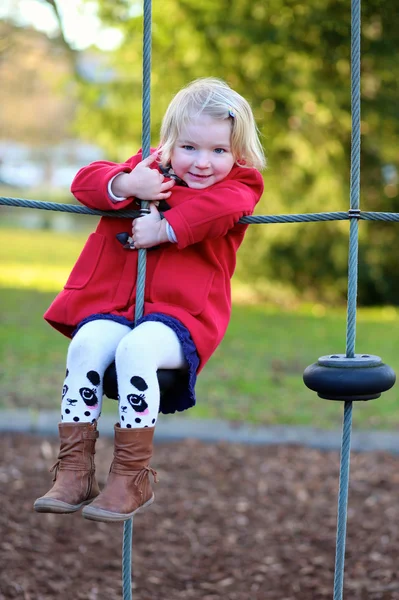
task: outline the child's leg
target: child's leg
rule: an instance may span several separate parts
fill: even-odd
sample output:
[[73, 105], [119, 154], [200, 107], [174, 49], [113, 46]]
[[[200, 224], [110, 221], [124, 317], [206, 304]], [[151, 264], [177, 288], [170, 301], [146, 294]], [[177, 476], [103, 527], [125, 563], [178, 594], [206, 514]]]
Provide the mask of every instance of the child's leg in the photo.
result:
[[94, 456], [96, 442], [98, 435], [96, 421], [100, 413], [103, 391], [103, 373], [114, 358], [116, 348], [121, 339], [130, 331], [129, 327], [107, 320], [99, 320], [87, 323], [77, 333], [70, 344], [67, 360], [67, 376], [64, 383], [62, 407], [62, 421], [59, 425], [60, 449], [57, 461], [52, 469], [54, 473], [53, 486], [46, 494], [35, 501], [34, 508], [37, 512], [64, 513], [72, 513], [89, 503], [100, 493], [95, 474]]
[[178, 369], [184, 367], [186, 363], [180, 342], [175, 332], [164, 323], [148, 321], [143, 323], [123, 337], [117, 348], [115, 360], [118, 380], [120, 425], [123, 428], [141, 428], [155, 425], [158, 415], [160, 400], [160, 393], [157, 376], [157, 369]]
[[119, 392], [120, 424], [115, 425], [114, 458], [105, 488], [94, 502], [83, 509], [83, 516], [88, 519], [107, 522], [124, 521], [130, 518], [140, 509], [152, 503], [154, 498], [148, 474], [157, 475], [149, 465], [152, 456], [154, 428], [159, 409], [160, 395], [156, 372], [158, 368], [181, 368], [185, 366], [185, 359], [180, 342], [172, 329], [159, 322], [144, 322], [124, 337], [118, 346], [115, 357]]
[[114, 360], [116, 349], [122, 338], [132, 331], [129, 327], [107, 319], [91, 321], [82, 326], [72, 340], [68, 349], [66, 374], [62, 394], [61, 418], [63, 422], [85, 422], [92, 423], [97, 420], [101, 412], [103, 391], [103, 376], [106, 369]]

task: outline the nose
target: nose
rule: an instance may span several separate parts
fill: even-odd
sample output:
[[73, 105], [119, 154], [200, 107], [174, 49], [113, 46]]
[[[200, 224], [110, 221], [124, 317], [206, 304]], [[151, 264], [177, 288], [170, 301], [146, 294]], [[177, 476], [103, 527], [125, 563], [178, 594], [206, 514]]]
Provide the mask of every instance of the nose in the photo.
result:
[[210, 163], [209, 156], [207, 152], [199, 152], [196, 157], [195, 164], [196, 167], [200, 169], [205, 169], [209, 167]]

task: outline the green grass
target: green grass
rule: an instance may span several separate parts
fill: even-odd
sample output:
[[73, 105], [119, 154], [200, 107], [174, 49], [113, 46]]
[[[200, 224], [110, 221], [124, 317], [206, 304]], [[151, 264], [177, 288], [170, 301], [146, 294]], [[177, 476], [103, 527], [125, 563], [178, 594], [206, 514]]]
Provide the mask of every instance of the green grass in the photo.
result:
[[[198, 405], [184, 415], [196, 418], [222, 418], [237, 422], [245, 421], [263, 425], [280, 424], [308, 425], [325, 428], [336, 428], [342, 424], [342, 403], [322, 400], [302, 383], [302, 371], [321, 355], [345, 352], [345, 310], [327, 310], [318, 305], [303, 308], [290, 312], [268, 306], [235, 304], [230, 326], [223, 342], [199, 377], [197, 388]], [[7, 230], [0, 230], [0, 306], [0, 383], [1, 387], [0, 408], [23, 407], [33, 409], [59, 409], [68, 340], [53, 330], [42, 320], [42, 315], [65, 279], [84, 242], [85, 236], [32, 231]], [[398, 312], [392, 308], [358, 311], [356, 352], [378, 354], [399, 373], [399, 360], [396, 350], [399, 333]], [[355, 404], [354, 428], [395, 428], [399, 424], [398, 393], [395, 387], [377, 400]], [[105, 401], [105, 411], [116, 411], [115, 401]]]
[[45, 291], [57, 291], [61, 289], [66, 280], [72, 266], [79, 254], [87, 237], [87, 233], [81, 232], [77, 234], [71, 233], [48, 231], [10, 229], [0, 229], [0, 288], [16, 288]]

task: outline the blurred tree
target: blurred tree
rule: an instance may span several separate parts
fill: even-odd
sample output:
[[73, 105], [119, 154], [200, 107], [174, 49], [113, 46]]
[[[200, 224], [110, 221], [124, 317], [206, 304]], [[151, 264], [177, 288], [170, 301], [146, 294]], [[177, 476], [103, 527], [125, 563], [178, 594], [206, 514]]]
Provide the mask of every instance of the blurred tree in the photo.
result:
[[0, 21], [0, 37], [2, 41], [0, 48], [0, 65], [1, 99], [0, 124], [1, 138], [22, 142], [38, 147], [56, 143], [68, 136], [70, 125], [74, 117], [75, 105], [72, 95], [64, 92], [67, 88], [73, 89], [71, 65], [66, 55], [65, 47], [50, 39], [44, 34], [30, 27], [17, 27], [8, 21]]

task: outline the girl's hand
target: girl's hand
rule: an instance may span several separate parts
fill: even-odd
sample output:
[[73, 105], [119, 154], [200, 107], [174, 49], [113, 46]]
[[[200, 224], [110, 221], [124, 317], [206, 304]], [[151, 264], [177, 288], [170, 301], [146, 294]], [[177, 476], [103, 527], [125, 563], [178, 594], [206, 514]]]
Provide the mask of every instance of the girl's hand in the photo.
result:
[[149, 206], [150, 210], [150, 214], [143, 215], [142, 217], [137, 218], [133, 221], [132, 232], [132, 237], [135, 249], [145, 248], [149, 248], [169, 241], [166, 231], [166, 219], [161, 220], [159, 212], [152, 202]]
[[141, 162], [129, 173], [123, 173], [116, 177], [112, 183], [112, 193], [119, 197], [134, 197], [143, 200], [154, 201], [158, 201], [169, 198], [171, 194], [171, 189], [176, 182], [172, 179], [165, 181], [165, 177], [155, 169], [150, 168], [152, 164], [158, 157], [158, 153], [155, 152]]

